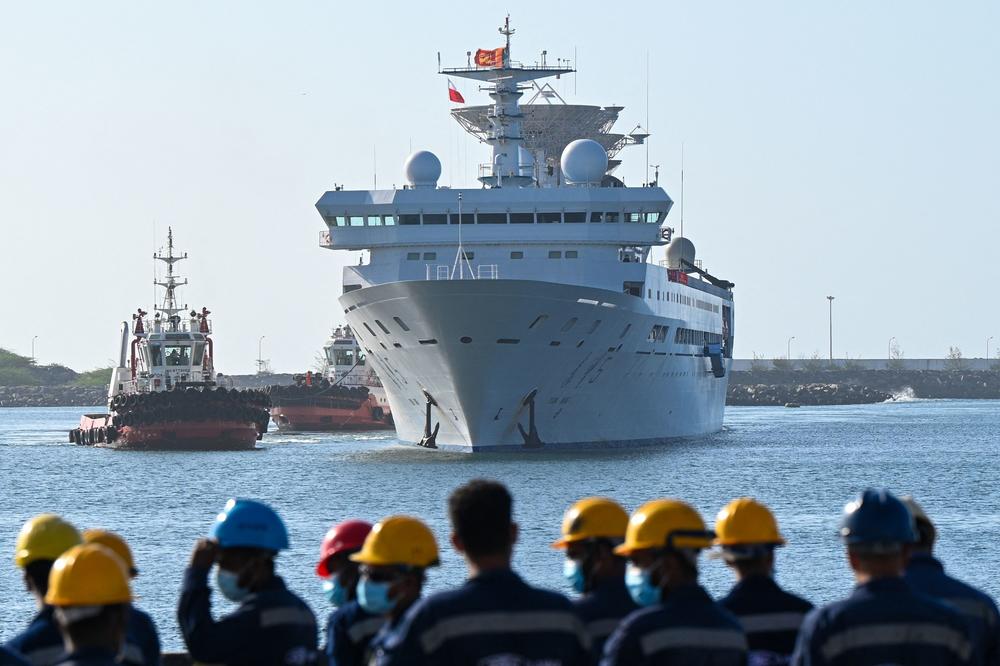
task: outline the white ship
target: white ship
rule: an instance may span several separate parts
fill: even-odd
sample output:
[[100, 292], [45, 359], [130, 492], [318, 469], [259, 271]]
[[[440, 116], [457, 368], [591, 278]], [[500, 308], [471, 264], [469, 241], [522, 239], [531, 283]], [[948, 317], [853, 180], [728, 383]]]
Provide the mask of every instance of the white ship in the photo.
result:
[[[328, 227], [319, 243], [330, 249], [370, 251], [369, 263], [345, 267], [340, 305], [385, 388], [400, 439], [427, 447], [468, 451], [604, 448], [662, 443], [673, 438], [703, 435], [721, 429], [733, 341], [733, 284], [710, 275], [695, 261], [693, 244], [665, 225], [673, 201], [656, 182], [629, 188], [612, 175], [618, 151], [649, 136], [640, 128], [626, 136], [610, 132], [621, 108], [560, 104], [554, 89], [533, 82], [573, 71], [565, 63], [525, 65], [511, 60], [509, 24], [504, 25], [505, 47], [477, 53], [467, 67], [441, 70], [444, 75], [478, 80], [494, 101], [489, 106], [457, 108], [452, 115], [472, 134], [492, 147], [492, 162], [479, 168], [480, 189], [452, 189], [438, 185], [441, 162], [427, 150], [411, 154], [405, 167], [408, 184], [401, 189], [326, 192], [316, 204]], [[654, 263], [651, 250], [666, 245], [666, 260]], [[530, 89], [539, 103], [521, 105], [518, 99]]]

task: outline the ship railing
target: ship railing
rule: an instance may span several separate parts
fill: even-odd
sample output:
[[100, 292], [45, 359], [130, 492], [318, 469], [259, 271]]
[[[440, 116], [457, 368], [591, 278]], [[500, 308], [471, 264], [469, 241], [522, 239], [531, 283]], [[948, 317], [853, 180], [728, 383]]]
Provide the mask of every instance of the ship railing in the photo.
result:
[[333, 247], [333, 243], [332, 241], [330, 232], [327, 230], [319, 232], [319, 246], [327, 248]]
[[433, 265], [428, 264], [426, 267], [426, 280], [433, 280], [483, 279], [495, 280], [499, 278], [499, 270], [497, 264], [479, 264], [473, 267], [471, 272], [467, 266], [460, 270], [448, 265]]

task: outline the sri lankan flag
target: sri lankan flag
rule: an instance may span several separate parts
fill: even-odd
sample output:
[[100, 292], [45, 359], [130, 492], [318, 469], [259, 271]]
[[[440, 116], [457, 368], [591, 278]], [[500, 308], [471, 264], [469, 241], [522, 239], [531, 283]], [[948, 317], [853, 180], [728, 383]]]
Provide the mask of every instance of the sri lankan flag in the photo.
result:
[[478, 49], [475, 55], [475, 64], [479, 67], [493, 67], [498, 68], [503, 67], [505, 47], [501, 47], [494, 49], [486, 50], [482, 49]]

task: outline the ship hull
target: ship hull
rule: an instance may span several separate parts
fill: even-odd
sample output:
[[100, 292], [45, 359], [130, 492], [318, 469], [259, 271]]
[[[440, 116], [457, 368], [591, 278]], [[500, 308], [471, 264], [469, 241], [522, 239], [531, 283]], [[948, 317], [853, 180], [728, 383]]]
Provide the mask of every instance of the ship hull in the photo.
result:
[[375, 418], [370, 406], [366, 403], [357, 409], [348, 409], [309, 405], [276, 405], [271, 407], [271, 418], [280, 431], [317, 432], [358, 431], [390, 429], [394, 426], [388, 414], [380, 419]]
[[[712, 313], [693, 312], [691, 319], [671, 319], [655, 315], [641, 299], [603, 289], [529, 280], [428, 280], [389, 283], [347, 292], [339, 301], [385, 387], [401, 441], [418, 443], [425, 439], [427, 394], [432, 398], [430, 430], [438, 429], [432, 443], [438, 448], [470, 452], [569, 449], [604, 449], [662, 444], [678, 438], [702, 436], [722, 429], [729, 359], [722, 359], [725, 377], [714, 376], [709, 357], [672, 344], [672, 340], [650, 341], [648, 335], [654, 325], [710, 327]], [[399, 318], [409, 330], [391, 325]], [[531, 402], [534, 406], [534, 434], [531, 428]]]
[[208, 419], [168, 421], [145, 425], [113, 426], [111, 415], [86, 415], [81, 418], [80, 427], [71, 433], [71, 441], [96, 447], [127, 450], [168, 451], [176, 450], [180, 451], [203, 450], [211, 451], [228, 450], [245, 450], [254, 449], [260, 437], [256, 424], [252, 422], [206, 418]]

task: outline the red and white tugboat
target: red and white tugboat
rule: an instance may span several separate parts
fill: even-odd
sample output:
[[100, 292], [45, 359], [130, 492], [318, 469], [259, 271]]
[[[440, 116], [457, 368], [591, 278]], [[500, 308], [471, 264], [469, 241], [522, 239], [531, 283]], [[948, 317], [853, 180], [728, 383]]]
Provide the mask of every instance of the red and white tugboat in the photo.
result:
[[269, 388], [271, 403], [271, 417], [281, 431], [334, 431], [387, 429], [393, 427], [392, 416], [383, 386], [372, 368], [366, 366], [364, 353], [349, 326], [337, 327], [324, 347], [324, 372], [315, 374], [311, 372], [294, 376], [295, 385], [274, 385]]
[[174, 274], [174, 264], [188, 256], [174, 256], [172, 230], [168, 234], [167, 254], [157, 253], [154, 258], [166, 264], [166, 277], [155, 283], [165, 289], [164, 299], [151, 322], [141, 308], [133, 316], [133, 331], [130, 339], [128, 322], [123, 322], [119, 366], [113, 371], [108, 393], [109, 414], [84, 414], [78, 427], [68, 434], [73, 443], [125, 449], [172, 450], [216, 450], [251, 449], [267, 430], [269, 401], [265, 391], [237, 390], [219, 385], [214, 369], [214, 350], [209, 312], [205, 307], [199, 312], [178, 306], [175, 294], [177, 287], [188, 283]]

